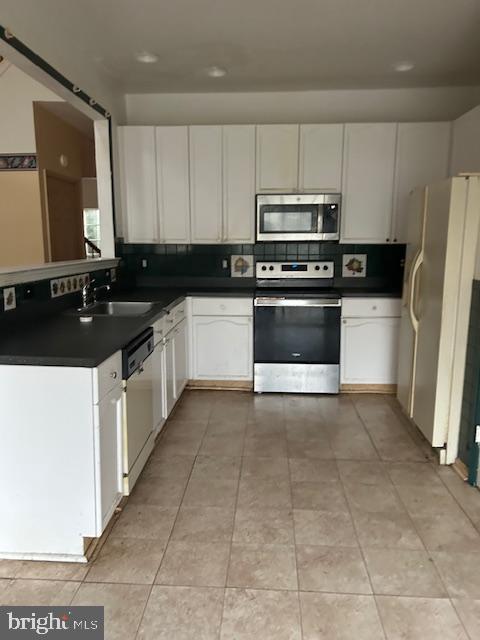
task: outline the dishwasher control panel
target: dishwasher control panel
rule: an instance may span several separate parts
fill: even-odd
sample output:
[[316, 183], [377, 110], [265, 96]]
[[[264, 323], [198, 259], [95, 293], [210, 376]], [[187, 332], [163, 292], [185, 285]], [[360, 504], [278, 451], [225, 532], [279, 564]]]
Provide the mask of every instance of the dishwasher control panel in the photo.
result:
[[263, 279], [272, 278], [278, 279], [289, 278], [293, 278], [297, 279], [302, 278], [334, 278], [334, 261], [329, 261], [313, 262], [307, 261], [303, 262], [295, 261], [290, 262], [256, 262], [256, 276]]

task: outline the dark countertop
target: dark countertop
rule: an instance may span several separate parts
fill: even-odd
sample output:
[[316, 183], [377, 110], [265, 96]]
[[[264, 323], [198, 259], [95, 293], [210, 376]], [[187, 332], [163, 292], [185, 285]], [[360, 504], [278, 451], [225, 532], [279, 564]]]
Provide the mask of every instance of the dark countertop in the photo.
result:
[[[92, 323], [81, 323], [77, 314], [72, 310], [37, 318], [6, 331], [0, 337], [0, 364], [81, 367], [93, 368], [124, 347], [139, 334], [188, 295], [202, 296], [253, 297], [255, 290], [252, 286], [221, 288], [190, 287], [182, 289], [173, 288], [143, 287], [112, 295], [111, 300], [150, 301], [154, 303], [152, 310], [145, 315], [133, 317], [94, 316]], [[356, 287], [353, 291], [341, 290], [342, 295], [359, 297], [401, 297], [399, 292], [391, 292], [359, 291]]]

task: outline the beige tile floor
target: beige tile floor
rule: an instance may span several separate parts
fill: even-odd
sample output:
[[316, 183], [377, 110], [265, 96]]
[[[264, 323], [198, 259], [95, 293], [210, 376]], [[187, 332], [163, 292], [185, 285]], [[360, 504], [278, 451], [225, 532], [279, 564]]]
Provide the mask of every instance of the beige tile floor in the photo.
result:
[[138, 483], [97, 558], [89, 565], [0, 561], [0, 604], [96, 604], [106, 606], [106, 638], [117, 640], [411, 640], [473, 640], [480, 637], [480, 492], [464, 484], [451, 469], [437, 467], [426, 443], [402, 417], [394, 398], [377, 396], [290, 396], [224, 392], [188, 391], [176, 409]]

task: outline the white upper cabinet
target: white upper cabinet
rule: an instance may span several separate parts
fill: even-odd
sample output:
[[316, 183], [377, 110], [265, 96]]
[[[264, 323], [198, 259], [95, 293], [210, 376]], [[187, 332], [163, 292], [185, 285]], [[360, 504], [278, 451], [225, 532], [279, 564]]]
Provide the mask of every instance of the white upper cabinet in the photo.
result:
[[191, 216], [191, 242], [196, 243], [219, 243], [222, 238], [222, 221], [223, 199], [222, 176], [222, 126], [191, 126], [189, 130], [190, 140], [190, 194]]
[[325, 192], [341, 192], [344, 124], [310, 124], [300, 126], [299, 179], [299, 191]]
[[397, 125], [393, 123], [375, 123], [373, 124], [349, 124], [345, 125], [343, 171], [343, 193], [341, 242], [350, 243], [380, 243], [391, 242], [391, 221], [392, 217], [396, 138]]
[[188, 243], [190, 239], [190, 209], [188, 127], [184, 126], [156, 127], [157, 183], [159, 226], [159, 236], [161, 241], [167, 243]]
[[282, 192], [291, 192], [297, 190], [298, 180], [298, 159], [299, 125], [293, 124], [286, 125], [257, 125], [257, 192], [264, 192], [275, 191]]
[[480, 172], [480, 105], [474, 108], [453, 121], [452, 126], [452, 147], [450, 171], [450, 176], [455, 176], [460, 173], [471, 173]]
[[397, 152], [395, 178], [394, 203], [394, 211], [391, 235], [393, 242], [405, 243], [409, 196], [410, 192], [417, 187], [447, 178], [451, 133], [451, 124], [447, 122], [428, 122], [426, 123], [402, 123], [398, 125]]
[[120, 166], [123, 199], [126, 240], [131, 243], [149, 243], [158, 242], [159, 238], [158, 229], [156, 172], [155, 128], [148, 126], [127, 126], [119, 128]]
[[224, 209], [223, 240], [234, 243], [254, 243], [255, 195], [255, 126], [245, 125], [223, 126], [223, 187]]

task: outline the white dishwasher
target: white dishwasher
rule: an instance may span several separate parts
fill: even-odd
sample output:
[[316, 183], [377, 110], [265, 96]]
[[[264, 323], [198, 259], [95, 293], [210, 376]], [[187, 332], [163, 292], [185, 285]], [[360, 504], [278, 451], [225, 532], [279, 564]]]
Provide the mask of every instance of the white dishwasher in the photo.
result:
[[124, 494], [129, 496], [154, 446], [153, 389], [153, 380], [154, 376], [152, 355], [154, 347], [153, 330], [149, 328], [130, 343], [122, 352], [123, 362], [124, 420], [123, 430], [124, 442]]

